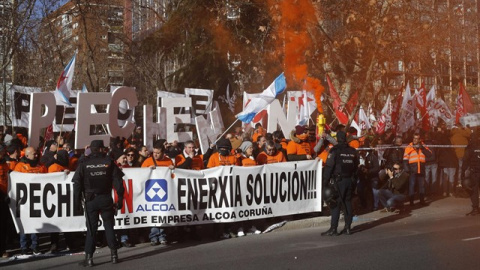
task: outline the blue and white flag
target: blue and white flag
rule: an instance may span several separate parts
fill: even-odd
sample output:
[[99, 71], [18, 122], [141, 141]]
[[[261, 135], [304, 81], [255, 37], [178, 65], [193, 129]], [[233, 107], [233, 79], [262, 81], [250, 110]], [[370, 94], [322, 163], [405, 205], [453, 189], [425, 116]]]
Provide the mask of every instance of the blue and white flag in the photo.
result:
[[254, 98], [247, 103], [244, 109], [241, 113], [237, 114], [236, 117], [243, 122], [248, 123], [252, 121], [256, 114], [267, 107], [276, 98], [278, 94], [282, 93], [286, 87], [286, 80], [283, 72], [274, 80], [270, 86], [261, 93], [258, 97]]
[[74, 73], [75, 63], [76, 57], [76, 53], [64, 69], [61, 74], [58, 80], [56, 88], [56, 91], [58, 91], [65, 101], [65, 102], [71, 106], [69, 99], [70, 97], [70, 90], [72, 89], [72, 85]]

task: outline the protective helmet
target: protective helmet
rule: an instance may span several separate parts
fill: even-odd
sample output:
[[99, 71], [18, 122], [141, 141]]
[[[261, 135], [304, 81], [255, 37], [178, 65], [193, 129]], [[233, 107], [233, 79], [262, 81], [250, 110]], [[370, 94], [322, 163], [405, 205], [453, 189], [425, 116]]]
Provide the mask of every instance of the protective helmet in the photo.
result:
[[337, 205], [338, 193], [336, 189], [330, 186], [326, 186], [323, 190], [323, 196], [324, 200], [330, 207], [331, 208], [335, 207]]

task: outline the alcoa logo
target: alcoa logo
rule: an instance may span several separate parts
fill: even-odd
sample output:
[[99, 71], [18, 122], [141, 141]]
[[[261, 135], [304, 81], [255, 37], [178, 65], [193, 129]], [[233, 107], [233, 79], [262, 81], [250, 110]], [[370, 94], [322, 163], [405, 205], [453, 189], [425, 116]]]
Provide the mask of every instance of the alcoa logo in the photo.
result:
[[146, 181], [145, 188], [145, 197], [146, 201], [151, 202], [163, 202], [167, 201], [168, 197], [168, 185], [166, 180], [164, 179], [151, 179]]

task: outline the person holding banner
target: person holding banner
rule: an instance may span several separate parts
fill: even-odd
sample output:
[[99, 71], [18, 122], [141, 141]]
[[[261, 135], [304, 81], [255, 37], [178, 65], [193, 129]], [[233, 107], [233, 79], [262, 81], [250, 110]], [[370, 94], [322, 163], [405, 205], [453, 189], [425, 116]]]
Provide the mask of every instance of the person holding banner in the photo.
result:
[[[172, 170], [175, 168], [171, 159], [165, 155], [165, 151], [164, 140], [158, 140], [153, 146], [152, 156], [144, 161], [142, 165], [142, 168], [148, 167], [154, 169], [157, 167], [167, 167]], [[150, 230], [149, 238], [153, 247], [159, 244], [166, 245], [167, 243], [165, 229], [158, 227], [152, 227]]]
[[282, 152], [277, 149], [273, 140], [267, 140], [265, 148], [265, 152], [261, 152], [256, 158], [258, 166], [259, 165], [269, 164], [273, 163], [286, 162], [286, 159]]
[[[77, 210], [81, 211], [82, 199], [84, 200], [85, 213], [87, 226], [87, 235], [85, 245], [85, 260], [79, 264], [90, 267], [94, 265], [92, 257], [95, 251], [96, 235], [98, 227], [99, 216], [101, 213], [108, 245], [111, 250], [111, 263], [118, 263], [117, 245], [114, 230], [114, 212], [122, 208], [124, 191], [123, 182], [123, 172], [115, 164], [113, 160], [105, 155], [103, 150], [105, 147], [102, 140], [93, 140], [90, 145], [91, 154], [84, 159], [79, 165], [72, 179], [73, 184], [75, 205], [78, 207]], [[118, 196], [118, 201], [114, 203], [112, 197], [112, 185]]]
[[175, 156], [175, 164], [177, 168], [187, 169], [200, 170], [204, 169], [203, 163], [203, 159], [202, 155], [196, 155], [195, 146], [194, 142], [190, 140], [184, 143], [184, 148], [183, 152]]
[[213, 153], [210, 157], [208, 161], [207, 168], [211, 168], [220, 166], [237, 165], [237, 158], [233, 155], [231, 155], [231, 152], [232, 148], [230, 140], [224, 138], [217, 140], [216, 146], [218, 150], [218, 152]]
[[[27, 147], [25, 150], [25, 156], [21, 160], [15, 167], [14, 171], [26, 173], [47, 173], [47, 168], [39, 164], [38, 155], [33, 147]], [[37, 249], [38, 239], [37, 234], [30, 234], [31, 243], [30, 247], [31, 251], [27, 249], [27, 235], [20, 233], [20, 242], [22, 255], [30, 254], [28, 253], [32, 252], [35, 256], [42, 253]]]
[[[343, 233], [350, 236], [351, 225], [353, 216], [353, 212], [351, 198], [353, 188], [353, 184], [359, 164], [359, 158], [356, 150], [347, 144], [346, 132], [340, 130], [337, 134], [337, 140], [338, 144], [333, 147], [330, 151], [326, 162], [322, 177], [324, 186], [327, 186], [327, 182], [331, 184], [338, 195], [338, 199], [339, 203], [331, 204], [331, 224], [330, 229], [320, 235], [324, 236], [337, 236]], [[341, 205], [344, 209], [345, 217], [345, 225], [344, 230], [340, 233], [337, 232]]]

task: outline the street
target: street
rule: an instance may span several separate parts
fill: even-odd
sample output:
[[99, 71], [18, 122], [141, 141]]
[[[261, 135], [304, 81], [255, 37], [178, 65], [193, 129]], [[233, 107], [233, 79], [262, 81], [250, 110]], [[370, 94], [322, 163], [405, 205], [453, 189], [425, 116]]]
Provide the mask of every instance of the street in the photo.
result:
[[[112, 269], [116, 268], [131, 269], [310, 269], [478, 269], [478, 251], [480, 247], [480, 216], [466, 217], [465, 213], [470, 209], [469, 199], [448, 197], [433, 201], [428, 207], [414, 208], [404, 214], [374, 212], [358, 216], [354, 220], [353, 234], [349, 236], [323, 237], [319, 234], [329, 228], [329, 219], [325, 217], [313, 218], [290, 222], [283, 227], [270, 233], [218, 241], [203, 240], [199, 242], [189, 241], [184, 243], [153, 247], [149, 243], [139, 244], [133, 248], [123, 248], [119, 250], [120, 264], [112, 265], [109, 261], [110, 253], [108, 248], [97, 249], [94, 259], [96, 269]], [[37, 257], [3, 260], [0, 264], [1, 269], [49, 269], [82, 268], [76, 264], [83, 258], [83, 254], [56, 256], [45, 254]], [[339, 229], [343, 228], [342, 220]]]

